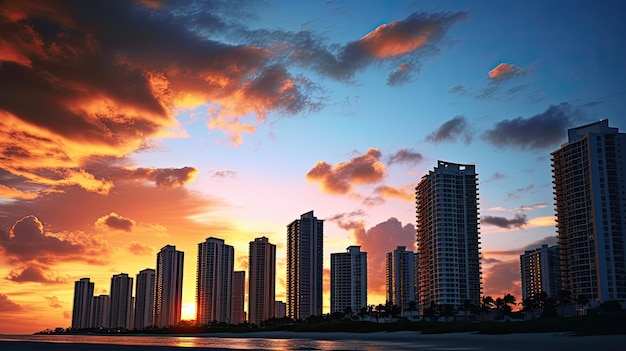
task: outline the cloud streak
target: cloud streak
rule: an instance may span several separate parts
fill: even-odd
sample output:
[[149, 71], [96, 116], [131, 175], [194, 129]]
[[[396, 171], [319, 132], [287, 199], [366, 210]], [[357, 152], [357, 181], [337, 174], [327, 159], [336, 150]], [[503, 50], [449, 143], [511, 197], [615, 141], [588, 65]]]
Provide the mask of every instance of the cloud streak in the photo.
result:
[[521, 229], [525, 227], [528, 223], [527, 215], [517, 213], [511, 220], [505, 217], [491, 216], [483, 216], [481, 219], [481, 223], [495, 226], [506, 229], [516, 228]]
[[464, 116], [457, 116], [443, 123], [438, 129], [431, 133], [426, 137], [426, 141], [437, 143], [440, 142], [454, 142], [460, 139], [462, 140], [467, 144], [471, 143], [473, 133], [471, 132], [469, 124]]

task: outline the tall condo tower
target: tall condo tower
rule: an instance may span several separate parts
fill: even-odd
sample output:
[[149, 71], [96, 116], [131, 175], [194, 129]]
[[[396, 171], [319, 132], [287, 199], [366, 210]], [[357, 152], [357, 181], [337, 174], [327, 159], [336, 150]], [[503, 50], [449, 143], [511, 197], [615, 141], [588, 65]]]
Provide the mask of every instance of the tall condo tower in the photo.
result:
[[212, 322], [223, 322], [230, 323], [231, 319], [232, 299], [233, 270], [234, 266], [234, 251], [233, 247], [224, 243], [224, 240], [211, 237], [204, 242], [198, 244], [197, 292], [196, 297], [197, 302], [196, 311], [197, 317], [196, 321], [198, 325], [206, 325]]
[[313, 315], [318, 316], [322, 314], [323, 258], [323, 220], [318, 220], [314, 215], [313, 210], [302, 215], [287, 226], [287, 316], [296, 320], [305, 319]]
[[234, 271], [233, 274], [232, 302], [231, 321], [232, 324], [237, 324], [242, 323], [246, 321], [245, 304], [245, 271]]
[[249, 323], [259, 325], [264, 321], [274, 317], [276, 264], [276, 246], [270, 243], [266, 237], [260, 237], [249, 243], [249, 305], [248, 309], [249, 315]]
[[479, 244], [478, 180], [474, 165], [467, 165], [438, 161], [438, 165], [420, 180], [416, 188], [417, 241], [418, 265], [419, 306], [420, 310], [430, 307], [431, 303], [456, 307], [463, 305], [467, 299], [474, 304], [479, 304], [481, 292], [481, 274]]
[[367, 306], [367, 252], [360, 252], [360, 246], [349, 246], [346, 253], [331, 253], [330, 282], [330, 312], [343, 312], [349, 307], [353, 313], [358, 313], [360, 309]]
[[83, 329], [92, 327], [91, 321], [92, 307], [92, 303], [94, 292], [94, 283], [88, 278], [82, 278], [75, 283], [72, 318], [72, 323], [71, 325], [72, 329]]
[[165, 245], [157, 255], [156, 270], [156, 283], [154, 305], [154, 324], [160, 328], [176, 325], [181, 319], [182, 293], [183, 273], [184, 253], [181, 251], [177, 251], [175, 246]]
[[568, 141], [552, 154], [553, 180], [556, 210], [558, 241], [560, 253], [561, 274], [563, 289], [568, 291], [575, 297], [585, 297], [593, 302], [612, 300], [626, 301], [626, 133], [618, 133], [618, 129], [609, 127], [608, 120], [602, 120], [597, 122], [568, 130]]
[[127, 273], [120, 273], [120, 274], [112, 276], [110, 294], [110, 327], [113, 328], [130, 329], [132, 326], [132, 315], [133, 307], [132, 302], [133, 278], [129, 277]]
[[140, 271], [136, 278], [135, 307], [135, 312], [134, 327], [137, 329], [143, 329], [154, 325], [153, 319], [154, 307], [155, 279], [155, 270], [150, 268]]
[[110, 321], [109, 323], [110, 315], [110, 295], [100, 295], [98, 296], [94, 296], [92, 305], [92, 314], [91, 323], [92, 327], [97, 328], [110, 328]]
[[415, 291], [416, 281], [415, 260], [416, 254], [412, 251], [407, 251], [405, 246], [399, 246], [393, 251], [386, 254], [386, 301], [397, 306], [402, 310], [408, 310], [411, 302], [417, 303]]
[[559, 250], [558, 245], [550, 246], [544, 244], [539, 248], [532, 250], [527, 250], [524, 254], [520, 255], [520, 265], [522, 292], [522, 298], [525, 299], [535, 296], [539, 296], [542, 292], [546, 293], [548, 297], [554, 298], [558, 298], [558, 294], [561, 289], [559, 254]]

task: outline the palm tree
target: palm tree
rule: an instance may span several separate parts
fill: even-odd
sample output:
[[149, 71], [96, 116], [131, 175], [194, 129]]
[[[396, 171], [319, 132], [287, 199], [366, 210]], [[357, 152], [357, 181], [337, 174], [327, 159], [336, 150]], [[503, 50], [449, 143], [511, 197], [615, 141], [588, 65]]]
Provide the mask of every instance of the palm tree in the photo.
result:
[[534, 311], [539, 307], [538, 305], [538, 301], [535, 295], [532, 295], [524, 299], [524, 297], [520, 303], [521, 304], [523, 308], [521, 309], [525, 312], [529, 312], [531, 319], [535, 319]]
[[[578, 315], [579, 311], [583, 310], [584, 306], [588, 304], [589, 303], [589, 299], [585, 296], [584, 295], [580, 295], [575, 299], [577, 306], [577, 313]], [[584, 315], [584, 310], [583, 313]]]
[[480, 308], [483, 315], [483, 320], [486, 313], [490, 311], [495, 305], [495, 303], [494, 299], [490, 296], [483, 296], [481, 299], [481, 304]]
[[564, 317], [565, 309], [566, 305], [571, 303], [572, 301], [572, 296], [570, 291], [568, 290], [560, 290], [558, 293], [558, 304], [560, 307], [561, 313], [561, 317]]

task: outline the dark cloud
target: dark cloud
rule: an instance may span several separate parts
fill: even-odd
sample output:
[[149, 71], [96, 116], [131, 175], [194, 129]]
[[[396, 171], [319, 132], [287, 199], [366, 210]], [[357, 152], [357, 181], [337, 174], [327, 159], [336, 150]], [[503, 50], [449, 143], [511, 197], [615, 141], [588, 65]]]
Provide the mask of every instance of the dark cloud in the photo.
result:
[[378, 160], [383, 156], [379, 150], [371, 147], [364, 155], [358, 156], [346, 162], [339, 163], [335, 165], [320, 161], [306, 174], [306, 180], [313, 182], [319, 182], [321, 189], [325, 192], [333, 194], [346, 194], [350, 192], [355, 185], [376, 183], [382, 181], [387, 174], [386, 166]]
[[42, 267], [34, 265], [29, 265], [22, 269], [12, 270], [9, 274], [5, 279], [18, 283], [31, 282], [39, 283], [48, 285], [51, 284], [66, 284], [67, 280], [63, 278], [57, 276], [57, 277], [52, 276]]
[[101, 217], [96, 220], [96, 227], [105, 228], [115, 229], [124, 231], [131, 232], [135, 223], [132, 219], [126, 218], [121, 216], [114, 212]]
[[497, 147], [507, 147], [518, 148], [524, 150], [543, 150], [557, 146], [565, 140], [567, 129], [580, 120], [580, 112], [575, 110], [567, 103], [562, 103], [558, 105], [552, 105], [544, 112], [528, 118], [519, 117], [512, 119], [507, 119], [497, 122], [493, 128], [488, 130], [483, 133], [482, 138], [489, 143]]
[[469, 124], [464, 116], [457, 116], [442, 124], [437, 130], [431, 133], [426, 137], [426, 141], [435, 142], [435, 143], [444, 141], [455, 142], [461, 138], [466, 144], [470, 144], [474, 133], [471, 132]]
[[528, 223], [527, 215], [518, 213], [511, 219], [507, 219], [506, 217], [488, 216], [483, 216], [481, 219], [481, 223], [484, 224], [496, 226], [501, 228], [510, 229], [514, 227], [521, 229]]
[[404, 148], [399, 150], [393, 155], [387, 157], [387, 164], [389, 165], [397, 163], [402, 164], [415, 165], [423, 160], [423, 155], [411, 149]]
[[519, 255], [523, 254], [525, 251], [534, 250], [538, 248], [545, 244], [545, 245], [552, 246], [557, 244], [557, 235], [552, 235], [554, 236], [549, 236], [544, 238], [528, 244], [520, 248], [506, 251], [496, 251], [484, 252], [485, 255], [509, 255], [516, 256], [519, 260]]
[[410, 63], [404, 63], [398, 67], [398, 69], [390, 73], [387, 80], [387, 85], [392, 86], [398, 86], [406, 84], [411, 82], [415, 80], [418, 69], [417, 65]]
[[488, 182], [495, 181], [507, 178], [508, 176], [505, 174], [501, 173], [498, 171], [496, 171], [490, 178], [484, 181], [484, 182]]
[[464, 95], [467, 93], [467, 89], [465, 86], [461, 85], [457, 85], [453, 87], [448, 91], [448, 94], [455, 94]]
[[22, 306], [10, 300], [8, 296], [4, 294], [0, 293], [0, 313], [5, 312], [12, 312], [19, 311], [23, 310]]
[[212, 176], [212, 177], [219, 178], [233, 178], [236, 176], [236, 172], [234, 171], [229, 170], [226, 170], [222, 171], [215, 171]]
[[520, 196], [519, 194], [530, 192], [534, 190], [535, 186], [534, 184], [531, 184], [523, 188], [520, 188], [516, 189], [512, 192], [507, 193], [507, 200], [513, 199], [515, 198], [519, 198]]

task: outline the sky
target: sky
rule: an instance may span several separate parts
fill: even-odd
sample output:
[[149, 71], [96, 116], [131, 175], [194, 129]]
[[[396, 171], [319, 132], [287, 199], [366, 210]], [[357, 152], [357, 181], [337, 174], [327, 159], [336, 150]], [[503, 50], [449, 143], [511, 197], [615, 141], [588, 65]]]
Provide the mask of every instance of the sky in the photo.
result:
[[0, 258], [0, 333], [27, 333], [71, 325], [74, 281], [89, 276], [98, 295], [109, 293], [111, 276], [122, 272], [134, 277], [144, 268], [155, 268], [157, 251], [169, 244], [184, 252], [183, 319], [195, 319], [197, 244], [213, 236], [235, 247], [236, 270], [247, 270], [249, 242], [264, 235], [277, 247], [277, 300], [284, 300], [286, 226], [308, 210], [324, 221], [324, 312], [329, 312], [330, 255], [357, 244], [368, 254], [368, 304], [384, 303], [384, 256], [399, 245], [415, 251], [415, 185], [441, 161], [476, 165], [479, 183], [483, 294], [498, 297], [510, 292], [520, 300], [519, 255], [526, 250], [556, 243], [550, 153], [567, 140], [567, 129], [607, 118], [610, 126], [626, 132], [626, 48], [623, 44], [625, 3], [621, 1], [334, 1], [0, 1]]

